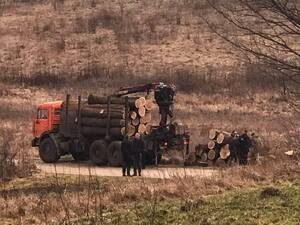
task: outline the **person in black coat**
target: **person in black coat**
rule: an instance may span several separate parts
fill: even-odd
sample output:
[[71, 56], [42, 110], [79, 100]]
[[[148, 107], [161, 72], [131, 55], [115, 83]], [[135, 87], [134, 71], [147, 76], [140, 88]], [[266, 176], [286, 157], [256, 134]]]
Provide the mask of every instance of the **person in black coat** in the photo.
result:
[[138, 173], [138, 175], [141, 176], [141, 172], [143, 167], [143, 154], [145, 146], [143, 141], [139, 133], [136, 133], [132, 144], [132, 148], [133, 156], [132, 158], [133, 162], [134, 172], [133, 176], [137, 176], [137, 171]]
[[246, 131], [241, 135], [239, 135], [234, 131], [232, 134], [233, 141], [229, 144], [230, 152], [229, 163], [236, 162], [237, 164], [237, 161], [240, 165], [244, 165], [248, 164], [248, 156], [249, 150], [252, 145], [252, 144], [251, 140]]
[[121, 144], [122, 160], [122, 175], [125, 176], [130, 176], [130, 171], [131, 167], [133, 164], [131, 154], [132, 156], [132, 145], [131, 141], [127, 135], [125, 135], [123, 140]]
[[252, 143], [250, 137], [249, 138], [248, 134], [246, 130], [239, 138], [239, 148], [238, 155], [240, 162], [241, 165], [245, 165], [248, 164], [248, 156], [249, 150], [252, 146]]

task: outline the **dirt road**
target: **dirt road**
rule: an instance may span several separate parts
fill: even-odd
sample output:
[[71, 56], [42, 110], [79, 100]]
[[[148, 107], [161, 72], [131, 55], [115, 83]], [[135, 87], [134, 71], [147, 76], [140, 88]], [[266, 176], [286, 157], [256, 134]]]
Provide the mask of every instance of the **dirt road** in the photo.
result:
[[[107, 177], [116, 177], [121, 176], [121, 168], [109, 167], [99, 167], [95, 166], [88, 162], [80, 162], [80, 163], [72, 161], [64, 161], [54, 164], [46, 164], [40, 161], [39, 160], [36, 164], [41, 173], [49, 174], [53, 174], [58, 173], [56, 174], [77, 175], [87, 175]], [[219, 171], [211, 168], [198, 168], [184, 167], [186, 168], [180, 167], [169, 167], [162, 166], [158, 167], [150, 167], [144, 170], [142, 176], [148, 178], [156, 178], [167, 179], [177, 177], [182, 177], [180, 178], [187, 177], [215, 177], [219, 175]]]

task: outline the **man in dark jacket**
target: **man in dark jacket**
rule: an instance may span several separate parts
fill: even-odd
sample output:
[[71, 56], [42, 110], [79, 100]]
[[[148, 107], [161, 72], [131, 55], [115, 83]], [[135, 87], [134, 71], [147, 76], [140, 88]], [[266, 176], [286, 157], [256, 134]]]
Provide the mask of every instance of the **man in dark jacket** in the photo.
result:
[[246, 131], [241, 135], [236, 134], [238, 133], [232, 133], [233, 141], [229, 144], [230, 152], [229, 163], [236, 162], [237, 164], [237, 162], [241, 165], [246, 165], [248, 162], [248, 156], [249, 150], [252, 145], [251, 139], [249, 137], [247, 133], [247, 131]]
[[132, 156], [132, 145], [131, 140], [127, 137], [129, 136], [125, 135], [121, 145], [122, 159], [122, 175], [125, 176], [130, 176], [130, 171], [132, 164], [133, 164], [131, 154]]
[[133, 158], [133, 162], [134, 172], [133, 176], [137, 176], [137, 172], [138, 170], [138, 175], [141, 176], [141, 172], [143, 167], [143, 157], [144, 147], [145, 149], [144, 143], [139, 133], [136, 133], [132, 144]]
[[239, 148], [238, 155], [240, 162], [241, 165], [245, 165], [248, 164], [248, 156], [249, 150], [252, 145], [252, 143], [250, 137], [248, 135], [247, 131], [245, 131], [239, 138]]

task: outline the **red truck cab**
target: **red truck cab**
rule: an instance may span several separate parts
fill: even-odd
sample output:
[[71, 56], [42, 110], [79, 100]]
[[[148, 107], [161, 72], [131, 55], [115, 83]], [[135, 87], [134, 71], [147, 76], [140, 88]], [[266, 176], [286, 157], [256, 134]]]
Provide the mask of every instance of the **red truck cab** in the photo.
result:
[[39, 146], [40, 141], [42, 137], [46, 134], [50, 133], [56, 129], [58, 129], [58, 127], [60, 123], [60, 114], [62, 105], [62, 101], [57, 101], [53, 102], [49, 102], [45, 103], [39, 105], [37, 111], [37, 115], [33, 123], [33, 135], [34, 139], [32, 141], [32, 146], [35, 147]]

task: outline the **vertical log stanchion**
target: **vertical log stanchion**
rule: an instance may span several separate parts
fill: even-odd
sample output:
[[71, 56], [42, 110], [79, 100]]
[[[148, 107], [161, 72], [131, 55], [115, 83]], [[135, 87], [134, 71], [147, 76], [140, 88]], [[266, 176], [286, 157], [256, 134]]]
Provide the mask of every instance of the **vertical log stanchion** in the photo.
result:
[[70, 94], [67, 94], [66, 97], [66, 110], [65, 114], [66, 118], [65, 120], [65, 124], [67, 127], [68, 120], [68, 116], [69, 106], [70, 98]]
[[78, 131], [78, 135], [82, 134], [81, 133], [81, 125], [80, 127], [81, 121], [81, 96], [78, 96], [78, 102], [77, 117]]
[[125, 99], [125, 135], [129, 134], [128, 133], [128, 121], [129, 117], [128, 119], [129, 115], [129, 109], [128, 100], [128, 96], [126, 96]]
[[105, 139], [108, 140], [110, 139], [110, 119], [111, 115], [110, 112], [111, 98], [109, 95], [107, 98], [107, 118], [106, 135]]

